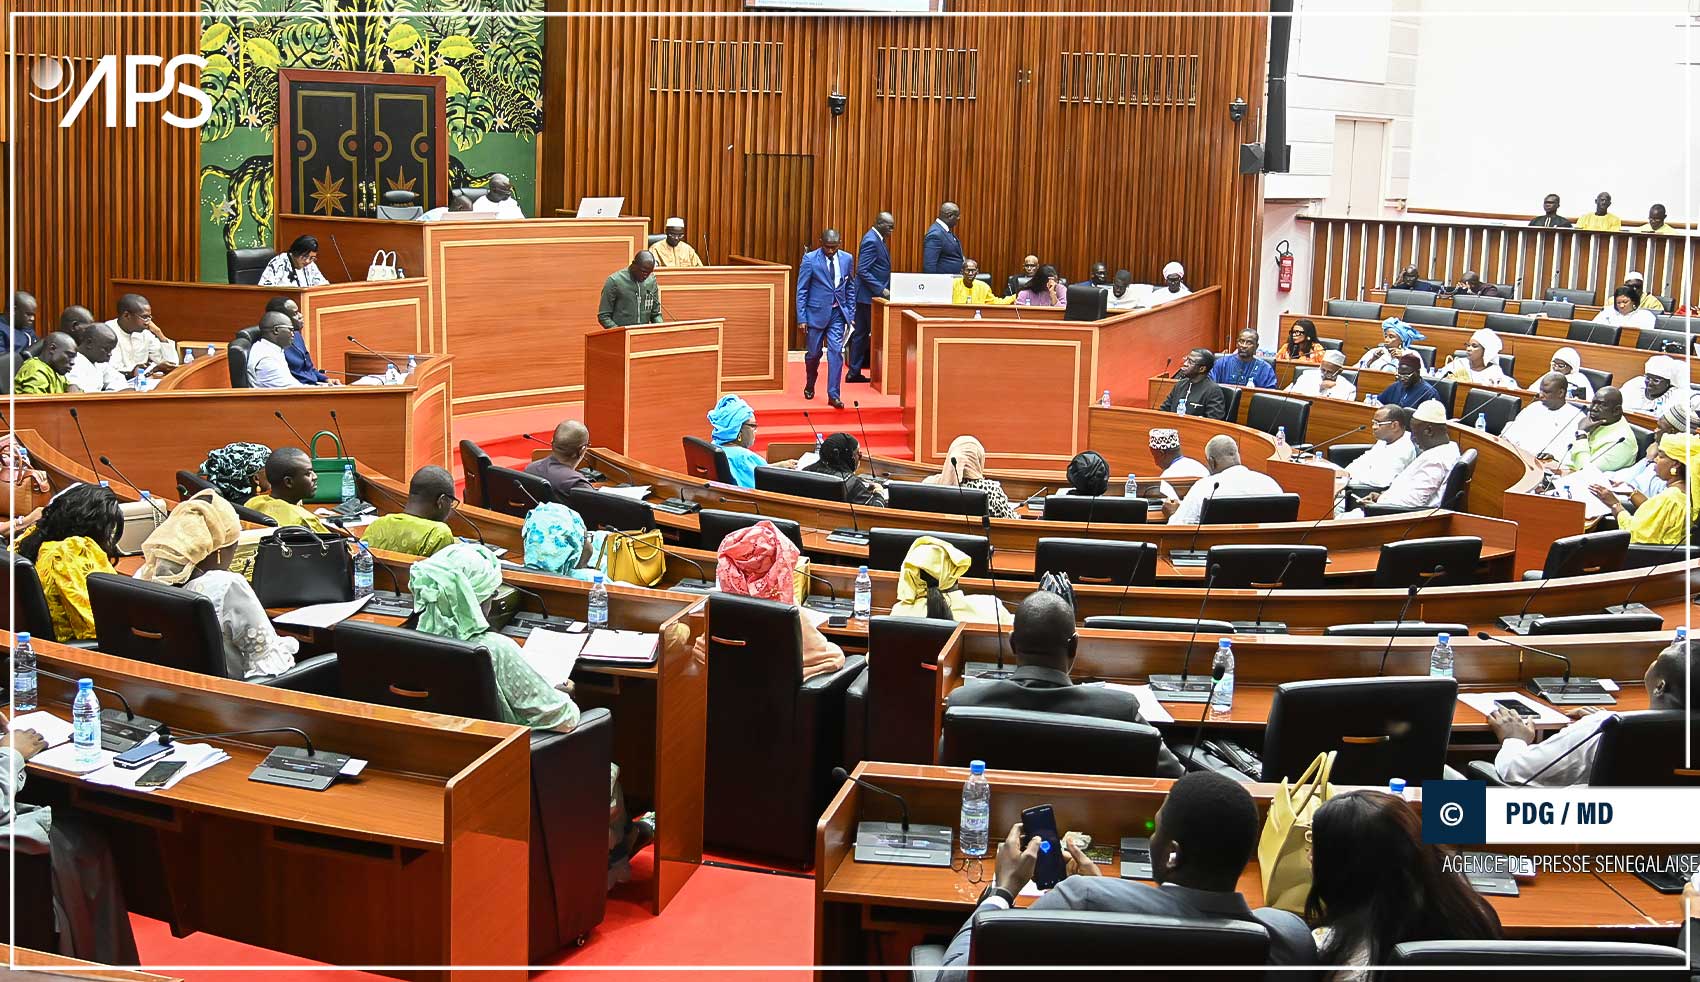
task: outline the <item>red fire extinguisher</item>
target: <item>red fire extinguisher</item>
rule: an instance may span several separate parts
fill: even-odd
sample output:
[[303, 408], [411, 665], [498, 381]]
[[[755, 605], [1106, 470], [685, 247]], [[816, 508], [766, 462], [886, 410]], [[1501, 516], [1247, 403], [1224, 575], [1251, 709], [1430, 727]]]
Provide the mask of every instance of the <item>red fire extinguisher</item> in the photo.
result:
[[1289, 240], [1281, 240], [1276, 246], [1276, 264], [1278, 268], [1278, 290], [1282, 292], [1288, 292], [1293, 289], [1294, 257], [1289, 248]]

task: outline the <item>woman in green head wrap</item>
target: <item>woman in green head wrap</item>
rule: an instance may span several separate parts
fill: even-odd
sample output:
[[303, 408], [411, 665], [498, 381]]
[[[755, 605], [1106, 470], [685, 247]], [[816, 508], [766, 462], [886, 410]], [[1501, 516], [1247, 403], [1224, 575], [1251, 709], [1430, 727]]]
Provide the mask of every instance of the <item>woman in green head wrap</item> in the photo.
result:
[[560, 503], [546, 502], [535, 507], [525, 518], [522, 529], [525, 565], [530, 568], [586, 581], [593, 579], [594, 569], [589, 568], [594, 550], [586, 550], [587, 536], [585, 523], [575, 511]]

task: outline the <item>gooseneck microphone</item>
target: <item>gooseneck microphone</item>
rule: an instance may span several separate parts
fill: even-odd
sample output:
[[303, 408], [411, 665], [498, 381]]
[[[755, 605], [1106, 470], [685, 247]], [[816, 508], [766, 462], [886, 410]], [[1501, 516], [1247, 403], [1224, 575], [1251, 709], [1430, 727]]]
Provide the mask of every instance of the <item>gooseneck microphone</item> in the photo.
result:
[[1496, 642], [1559, 661], [1565, 666], [1562, 677], [1532, 677], [1526, 683], [1527, 690], [1554, 705], [1614, 705], [1617, 700], [1593, 677], [1572, 677], [1571, 660], [1565, 655], [1506, 638], [1490, 635], [1485, 632], [1477, 632], [1477, 639]]
[[1172, 565], [1203, 565], [1207, 560], [1207, 553], [1199, 553], [1195, 547], [1204, 526], [1203, 522], [1204, 514], [1214, 496], [1221, 487], [1218, 479], [1207, 492], [1201, 506], [1198, 522], [1186, 550], [1170, 550], [1170, 561]]
[[[271, 733], [292, 733], [300, 738], [309, 756], [314, 756], [316, 752], [311, 740], [305, 732], [299, 728], [284, 726], [226, 731], [204, 734], [195, 734], [193, 739], [202, 740], [247, 735], [253, 735]], [[173, 744], [174, 736], [169, 725], [161, 723], [156, 729], [160, 745], [168, 747]]]
[[832, 768], [832, 776], [835, 780], [852, 783], [862, 788], [893, 799], [898, 803], [901, 815], [902, 845], [907, 846], [910, 826], [909, 809], [904, 796], [850, 775], [842, 766]]
[[1529, 633], [1533, 623], [1544, 615], [1527, 613], [1537, 595], [1546, 588], [1553, 578], [1544, 574], [1538, 587], [1530, 593], [1516, 615], [1503, 615], [1498, 618], [1498, 623], [1515, 634], [1524, 635]]
[[862, 436], [862, 444], [863, 456], [867, 463], [869, 475], [875, 479], [879, 477], [873, 465], [873, 457], [864, 421], [860, 411], [859, 400], [852, 400], [852, 405], [857, 415], [858, 423]]
[[[355, 280], [337, 241], [336, 237], [333, 233], [328, 236], [335, 252], [345, 272], [345, 280], [351, 282]], [[292, 269], [292, 273], [297, 276], [297, 281], [299, 284], [300, 273]]]
[[393, 355], [387, 355], [376, 351], [357, 339], [354, 335], [348, 334], [346, 339], [368, 353], [383, 360], [387, 363], [393, 363], [394, 359]]
[[1190, 771], [1192, 762], [1200, 745], [1203, 741], [1203, 733], [1211, 711], [1211, 700], [1216, 689], [1226, 674], [1226, 660], [1213, 660], [1210, 686], [1203, 702], [1203, 708], [1194, 735], [1193, 742], [1183, 766], [1184, 769]]
[[1399, 629], [1417, 595], [1425, 584], [1411, 584], [1407, 590], [1407, 597], [1389, 635], [1381, 657], [1377, 677], [1384, 675], [1386, 662], [1395, 641], [1399, 636]]
[[1363, 431], [1369, 428], [1368, 424], [1359, 425], [1328, 439], [1309, 447], [1309, 452], [1314, 456], [1317, 451], [1347, 437]]
[[[98, 460], [125, 484], [146, 495], [144, 490], [129, 479], [120, 471], [116, 467], [106, 455], [101, 455]], [[154, 513], [164, 518], [166, 514], [164, 509], [150, 493], [145, 499]]]
[[1662, 564], [1656, 564], [1649, 568], [1647, 573], [1640, 577], [1625, 597], [1624, 603], [1616, 605], [1610, 605], [1604, 608], [1608, 614], [1653, 614], [1652, 610], [1644, 605], [1632, 602], [1633, 597], [1649, 580]]
[[629, 487], [633, 485], [632, 476], [629, 470], [622, 466], [602, 456], [597, 456], [597, 462], [602, 465], [612, 467], [621, 472], [624, 479], [617, 487]]
[[983, 514], [982, 519], [982, 526], [987, 539], [987, 572], [993, 588], [993, 607], [998, 643], [997, 677], [1004, 678], [1004, 652], [1005, 646], [1002, 620], [1004, 616], [1002, 602], [998, 595], [999, 590], [995, 572], [995, 549], [991, 540], [991, 523], [989, 514]]
[[280, 410], [274, 410], [274, 415], [291, 433], [301, 444], [302, 449], [307, 449], [309, 445], [308, 441], [292, 426]]
[[1287, 626], [1283, 621], [1266, 624], [1262, 621], [1262, 614], [1268, 601], [1277, 588], [1283, 586], [1286, 577], [1297, 560], [1299, 553], [1295, 551], [1289, 553], [1285, 564], [1274, 580], [1270, 582], [1255, 611], [1254, 618], [1250, 623], [1234, 622], [1235, 633], [1264, 634], [1281, 634], [1287, 632]]
[[1153, 692], [1160, 692], [1171, 701], [1187, 702], [1207, 700], [1209, 687], [1200, 680], [1192, 680], [1189, 676], [1190, 658], [1201, 626], [1202, 616], [1206, 608], [1211, 591], [1220, 570], [1220, 563], [1210, 565], [1207, 575], [1206, 586], [1184, 656], [1182, 670], [1179, 675], [1163, 674], [1151, 674], [1148, 680]]
[[80, 422], [78, 411], [75, 407], [69, 407], [68, 412], [77, 430], [81, 442], [85, 449], [85, 453], [89, 460], [91, 470], [98, 482], [98, 468]]

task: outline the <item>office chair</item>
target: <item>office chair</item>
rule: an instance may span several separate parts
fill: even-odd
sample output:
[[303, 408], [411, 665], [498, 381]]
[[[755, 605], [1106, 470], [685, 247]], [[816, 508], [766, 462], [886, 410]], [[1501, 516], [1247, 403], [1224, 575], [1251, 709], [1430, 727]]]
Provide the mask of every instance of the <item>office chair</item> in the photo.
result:
[[[1437, 585], [1456, 586], [1475, 582], [1482, 549], [1482, 539], [1477, 536], [1447, 536], [1441, 537], [1410, 539], [1382, 544], [1372, 585], [1373, 588], [1404, 588], [1423, 585], [1433, 580]], [[1438, 567], [1444, 572], [1438, 575], [1432, 572]]]
[[488, 495], [485, 489], [485, 478], [493, 463], [492, 457], [472, 440], [462, 439], [458, 445], [460, 457], [462, 462], [465, 486], [464, 495], [465, 503], [477, 508], [489, 509]]
[[1344, 352], [1344, 344], [1343, 339], [1339, 339], [1319, 336], [1318, 341], [1326, 351], [1329, 350]]
[[10, 890], [0, 891], [0, 916], [14, 928], [9, 943], [37, 951], [56, 952], [60, 947], [57, 906], [51, 851], [45, 849], [36, 852], [13, 849], [10, 835], [1, 850], [0, 861], [9, 857], [15, 871]]
[[1605, 387], [1613, 384], [1614, 373], [1592, 368], [1584, 367], [1577, 370], [1589, 381], [1595, 393]]
[[1456, 403], [1456, 380], [1451, 378], [1433, 378], [1427, 380], [1435, 389], [1439, 401], [1448, 417], [1453, 418], [1453, 409]]
[[844, 501], [844, 491], [845, 479], [826, 474], [815, 473], [774, 466], [756, 466], [754, 480], [756, 490], [826, 501]]
[[1330, 781], [1340, 785], [1385, 786], [1392, 777], [1401, 777], [1414, 784], [1443, 776], [1458, 687], [1455, 678], [1425, 676], [1334, 679], [1283, 683], [1276, 688], [1263, 743], [1261, 775], [1248, 775], [1268, 782], [1297, 779], [1320, 752], [1338, 751]]
[[1311, 406], [1311, 401], [1262, 391], [1252, 393], [1244, 425], [1274, 435], [1278, 428], [1285, 427], [1288, 445], [1304, 444]]
[[1489, 311], [1484, 318], [1486, 328], [1502, 334], [1534, 335], [1536, 318], [1526, 313], [1498, 313]]
[[463, 187], [455, 189], [451, 192], [451, 198], [455, 195], [460, 195], [475, 203], [488, 195], [488, 187]]
[[1576, 342], [1593, 343], [1607, 345], [1617, 345], [1621, 334], [1621, 328], [1589, 320], [1572, 320], [1567, 330], [1567, 339]]
[[1592, 290], [1557, 288], [1549, 288], [1546, 292], [1546, 301], [1560, 301], [1579, 306], [1593, 306], [1599, 303], [1596, 292]]
[[910, 482], [893, 481], [888, 483], [888, 508], [978, 517], [986, 514], [988, 507], [986, 492], [981, 490]]
[[1424, 326], [1435, 326], [1452, 327], [1456, 326], [1457, 310], [1451, 307], [1443, 307], [1428, 305], [1407, 306], [1403, 312], [1402, 318], [1408, 323]]
[[1522, 578], [1526, 581], [1614, 572], [1624, 569], [1630, 543], [1630, 532], [1620, 530], [1573, 535], [1554, 540], [1549, 547], [1542, 570], [1525, 571]]
[[1640, 329], [1635, 347], [1642, 350], [1671, 353], [1681, 356], [1687, 351], [1689, 344], [1689, 335], [1683, 332], [1648, 329]]
[[1637, 447], [1637, 460], [1644, 459], [1648, 448], [1658, 435], [1656, 430], [1645, 428], [1630, 422], [1630, 428], [1636, 439]]
[[1407, 307], [1431, 307], [1436, 305], [1438, 294], [1431, 291], [1391, 288], [1386, 291], [1385, 304]]
[[1529, 633], [1533, 635], [1562, 635], [1655, 632], [1663, 630], [1663, 618], [1656, 614], [1583, 614], [1539, 618], [1531, 623]]
[[492, 464], [483, 475], [483, 491], [489, 509], [522, 519], [539, 504], [558, 500], [551, 484], [541, 476]]
[[1332, 625], [1325, 627], [1323, 637], [1434, 637], [1442, 633], [1461, 638], [1470, 634], [1468, 625], [1460, 623], [1444, 623], [1406, 620], [1401, 622], [1379, 623], [1375, 622]]
[[1108, 291], [1088, 282], [1069, 284], [1066, 291], [1064, 321], [1093, 321], [1103, 319], [1108, 313]]
[[698, 437], [686, 435], [682, 437], [687, 472], [701, 481], [735, 484], [725, 449]]
[[13, 382], [17, 371], [25, 359], [23, 352], [11, 351], [6, 353], [3, 367], [0, 367], [0, 371], [4, 377], [0, 379], [0, 395], [12, 394], [13, 388]]
[[974, 759], [997, 761], [1000, 769], [1128, 776], [1156, 776], [1161, 739], [1156, 729], [1147, 724], [1078, 715], [974, 706], [950, 706], [944, 712], [940, 762], [945, 766], [966, 766]]
[[[179, 470], [176, 474], [176, 484], [179, 502], [202, 490], [213, 490], [215, 494], [219, 493], [211, 482], [191, 471]], [[268, 527], [277, 527], [278, 523], [276, 519], [235, 502], [230, 502], [239, 519], [246, 523]]]
[[1325, 316], [1331, 317], [1369, 319], [1379, 319], [1381, 305], [1370, 301], [1336, 299], [1325, 301]]
[[1576, 304], [1565, 300], [1539, 300], [1525, 299], [1519, 301], [1519, 312], [1524, 315], [1532, 315], [1538, 313], [1544, 314], [1549, 318], [1559, 320], [1570, 320], [1574, 318]]
[[1203, 507], [1201, 525], [1286, 523], [1296, 521], [1300, 502], [1298, 494], [1284, 493], [1272, 495], [1255, 495], [1215, 496], [1206, 501]]
[[1217, 568], [1214, 587], [1224, 589], [1261, 589], [1278, 588], [1292, 590], [1325, 588], [1324, 576], [1328, 560], [1328, 548], [1322, 545], [1246, 544], [1212, 545], [1207, 552], [1206, 569]]
[[[533, 959], [550, 959], [561, 948], [581, 940], [604, 918], [607, 889], [608, 784], [613, 742], [613, 719], [606, 708], [586, 708], [571, 732], [533, 730], [530, 735], [529, 909], [528, 954]], [[483, 720], [503, 721], [504, 715], [488, 648], [406, 629], [348, 620], [335, 627], [344, 698], [380, 705]]]
[[699, 548], [709, 551], [717, 550], [726, 536], [734, 532], [754, 525], [763, 521], [769, 522], [802, 550], [803, 542], [799, 522], [780, 518], [769, 518], [756, 514], [718, 510], [704, 509], [698, 512], [700, 541]]
[[1466, 396], [1459, 419], [1467, 425], [1474, 425], [1476, 414], [1480, 413], [1486, 424], [1487, 432], [1498, 436], [1523, 408], [1517, 396], [1480, 389], [1471, 389]]
[[1691, 736], [1683, 711], [1677, 710], [1644, 710], [1619, 713], [1603, 723], [1587, 784], [1591, 787], [1616, 786], [1700, 786], [1700, 771], [1688, 768], [1685, 758]]
[[1511, 297], [1511, 288], [1504, 286], [1499, 286], [1499, 296], [1492, 297], [1455, 294], [1453, 298], [1453, 310], [1476, 311], [1493, 313], [1498, 312], [1503, 312], [1506, 300]]
[[709, 595], [708, 694], [703, 836], [714, 848], [779, 858], [792, 865], [807, 866], [814, 860], [815, 824], [838, 785], [830, 781], [830, 769], [841, 761], [846, 689], [866, 664], [861, 656], [850, 656], [839, 670], [803, 680], [799, 610], [788, 604], [723, 592]]
[[846, 693], [845, 766], [850, 769], [863, 760], [924, 764], [932, 764], [937, 750], [932, 723], [936, 711], [937, 659], [959, 627], [954, 621], [921, 617], [877, 616], [868, 621], [868, 650], [865, 669], [852, 681]]
[[227, 282], [234, 285], [257, 285], [265, 268], [276, 255], [275, 251], [269, 248], [261, 247], [244, 249], [227, 250]]
[[[1114, 973], [1058, 973], [1049, 966], [1138, 965], [1264, 965], [1268, 958], [1269, 938], [1266, 929], [1255, 921], [1220, 918], [1180, 918], [1156, 915], [1064, 910], [1008, 911], [989, 909], [976, 914], [969, 955], [969, 978], [985, 982], [1107, 976]], [[941, 963], [946, 950], [943, 946], [918, 946], [911, 950], [910, 961], [915, 982], [934, 982], [925, 973]], [[1030, 971], [974, 972], [974, 965], [1006, 967], [1033, 966]]]
[[382, 203], [376, 206], [375, 218], [387, 220], [408, 221], [417, 220], [426, 210], [418, 204], [418, 195], [411, 191], [392, 190], [383, 192]]
[[578, 486], [568, 493], [567, 505], [578, 512], [590, 529], [610, 528], [633, 533], [657, 529], [653, 510], [647, 503], [619, 495]]
[[1231, 622], [1211, 619], [1176, 618], [1143, 616], [1100, 615], [1087, 618], [1083, 624], [1085, 628], [1098, 629], [1166, 633], [1192, 633], [1196, 630], [1200, 637], [1215, 637], [1232, 635], [1235, 630]]
[[[1461, 973], [1449, 970], [1459, 966], [1501, 966], [1501, 971], [1553, 979], [1592, 979], [1612, 974], [1598, 968], [1590, 970], [1584, 966], [1620, 967], [1628, 978], [1684, 982], [1688, 978], [1686, 953], [1679, 948], [1647, 943], [1602, 941], [1505, 940], [1403, 942], [1394, 947], [1388, 961], [1391, 966], [1408, 967], [1434, 966], [1430, 971], [1388, 973], [1401, 980], [1457, 979]], [[1649, 971], [1662, 965], [1667, 971]]]
[[1324, 452], [1326, 457], [1330, 463], [1343, 468], [1371, 449], [1373, 444], [1353, 443], [1355, 444], [1334, 444], [1327, 447]]
[[1143, 497], [1052, 495], [1045, 498], [1043, 516], [1045, 521], [1094, 523], [1101, 524], [1146, 524], [1150, 513], [1150, 502]]
[[1417, 354], [1420, 358], [1425, 371], [1433, 369], [1437, 352], [1436, 347], [1431, 345], [1410, 345], [1409, 350]]
[[1694, 553], [1689, 546], [1682, 544], [1667, 545], [1631, 543], [1626, 552], [1624, 569], [1642, 569], [1674, 562], [1684, 562], [1693, 557]]
[[1129, 542], [1083, 538], [1040, 537], [1037, 541], [1034, 572], [1037, 579], [1048, 573], [1066, 573], [1074, 584], [1090, 584], [1154, 586], [1156, 582], [1157, 546], [1147, 542]]
[[884, 528], [869, 529], [868, 564], [870, 568], [896, 571], [901, 569], [902, 563], [916, 538], [927, 536], [946, 542], [968, 555], [971, 565], [965, 576], [972, 578], [984, 578], [988, 575], [990, 559], [990, 542], [986, 536], [923, 530]]
[[1226, 415], [1226, 421], [1232, 422], [1238, 419], [1240, 401], [1244, 390], [1242, 386], [1221, 385], [1224, 396], [1224, 403]]
[[248, 363], [252, 344], [258, 339], [259, 331], [257, 327], [249, 327], [239, 330], [226, 349], [228, 374], [231, 387], [240, 389], [251, 388], [252, 384], [249, 374]]
[[1687, 335], [1700, 331], [1700, 316], [1675, 315], [1667, 313], [1654, 316], [1654, 329], [1665, 332]]

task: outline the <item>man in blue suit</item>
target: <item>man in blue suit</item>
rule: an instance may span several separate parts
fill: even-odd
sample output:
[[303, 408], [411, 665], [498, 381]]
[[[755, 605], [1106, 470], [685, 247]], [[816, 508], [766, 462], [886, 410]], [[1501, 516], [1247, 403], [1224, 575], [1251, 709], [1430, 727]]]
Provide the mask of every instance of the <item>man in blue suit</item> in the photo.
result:
[[940, 209], [938, 218], [929, 228], [925, 237], [923, 253], [923, 273], [937, 273], [960, 274], [963, 263], [963, 251], [954, 230], [960, 220], [961, 212], [955, 203], [945, 202]]
[[849, 331], [849, 321], [856, 304], [856, 273], [849, 256], [840, 252], [840, 234], [830, 227], [822, 233], [819, 249], [806, 253], [800, 267], [796, 292], [797, 322], [805, 327], [807, 335], [805, 399], [813, 400], [818, 368], [824, 346], [828, 362], [828, 404], [837, 410], [844, 407], [839, 395], [842, 370], [842, 348]]
[[864, 383], [871, 381], [864, 373], [870, 363], [870, 338], [872, 311], [871, 300], [876, 297], [889, 298], [891, 271], [889, 240], [895, 226], [895, 219], [890, 212], [880, 212], [870, 230], [863, 236], [856, 255], [857, 291], [856, 322], [849, 341], [847, 382]]
[[31, 294], [18, 290], [12, 297], [12, 306], [16, 313], [16, 324], [6, 322], [6, 311], [0, 308], [0, 353], [13, 352], [21, 352], [36, 341], [34, 330], [37, 311], [37, 302]]

